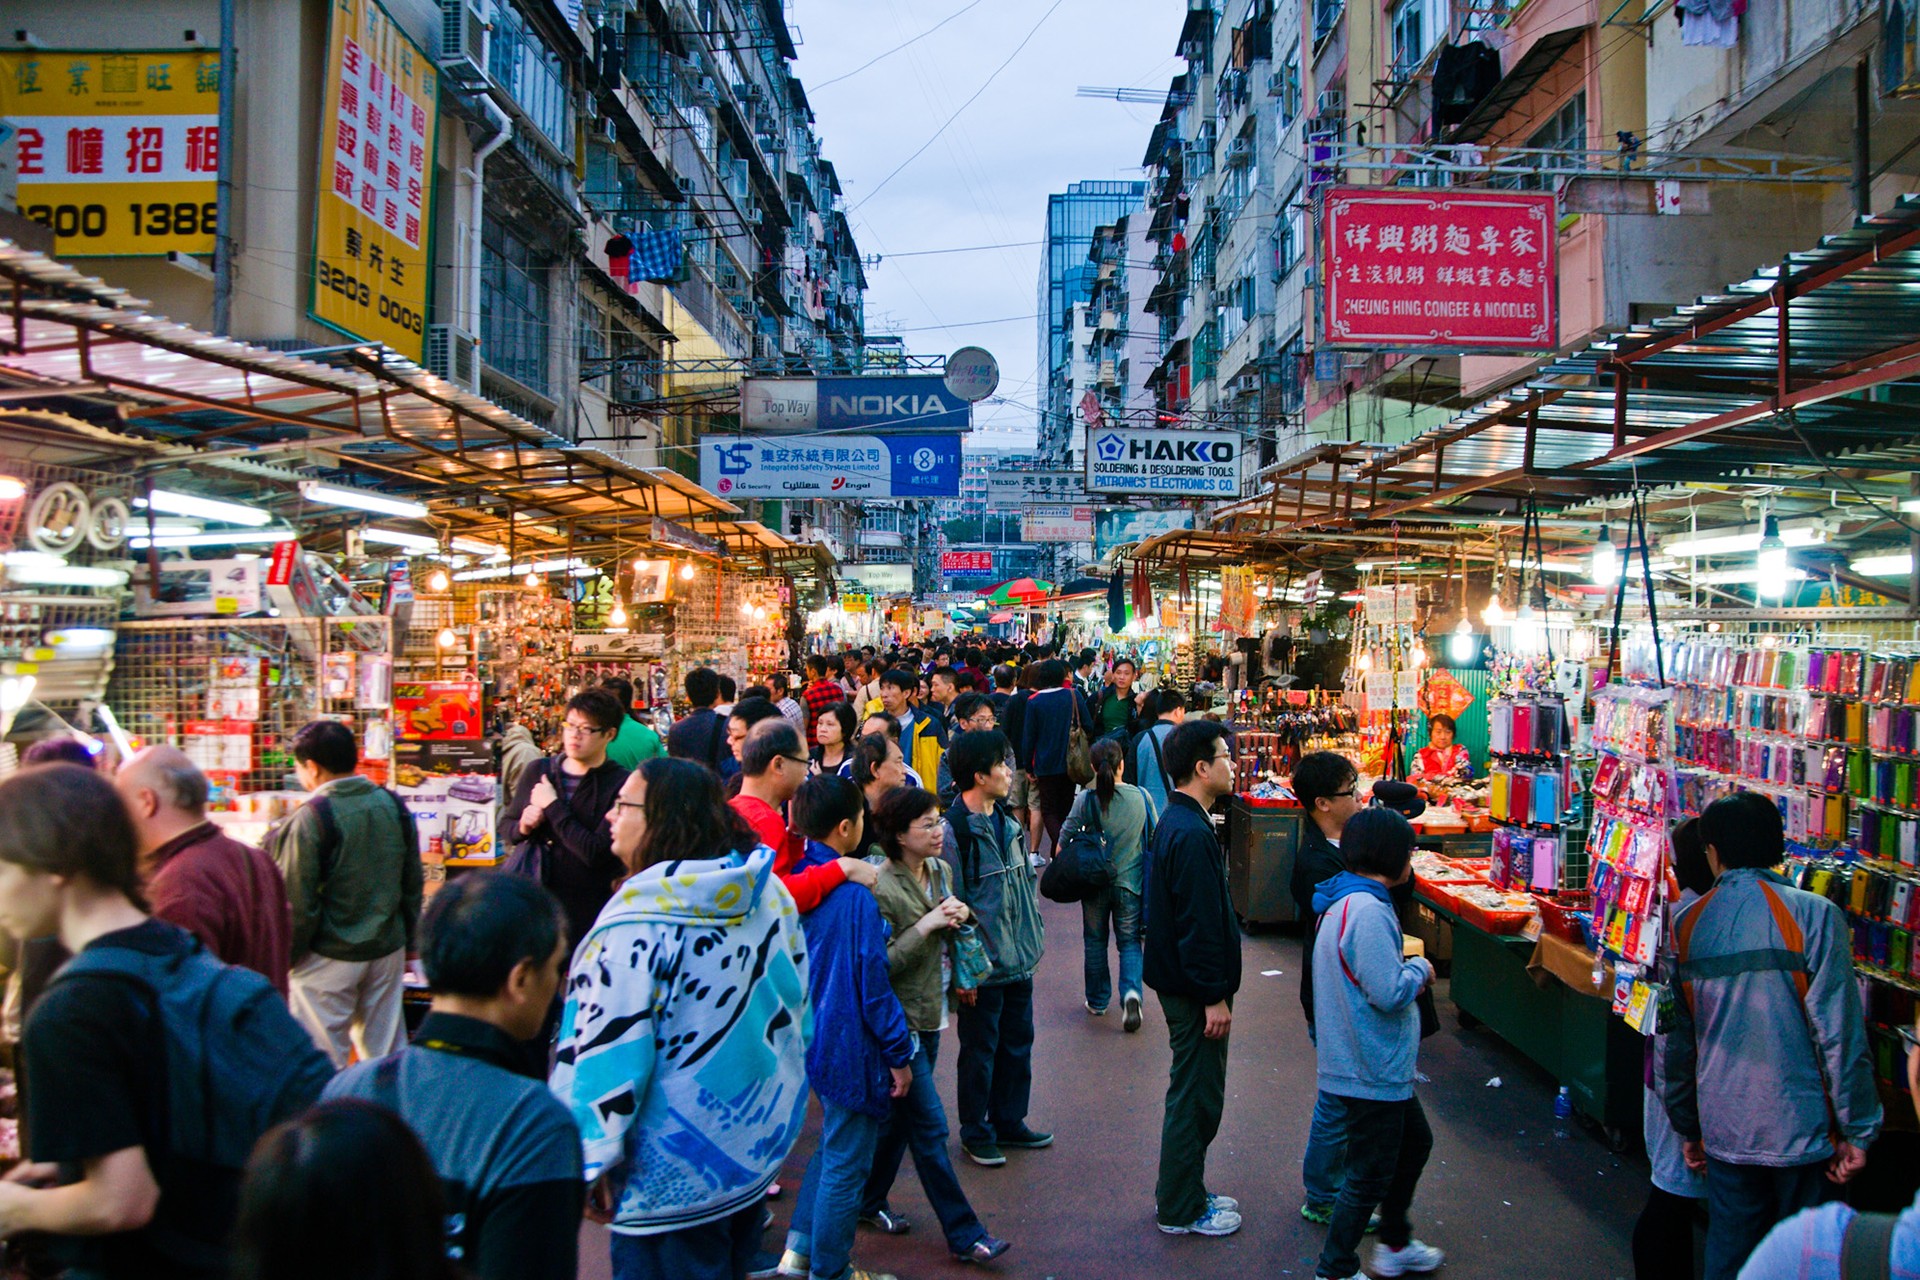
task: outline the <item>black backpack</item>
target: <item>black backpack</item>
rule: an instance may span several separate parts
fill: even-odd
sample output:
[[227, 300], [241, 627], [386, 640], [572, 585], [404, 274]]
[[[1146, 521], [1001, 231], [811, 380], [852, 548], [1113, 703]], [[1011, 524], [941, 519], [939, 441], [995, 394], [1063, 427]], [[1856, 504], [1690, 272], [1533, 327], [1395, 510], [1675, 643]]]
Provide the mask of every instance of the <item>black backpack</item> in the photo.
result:
[[1111, 855], [1097, 794], [1090, 790], [1085, 793], [1084, 804], [1092, 819], [1062, 833], [1054, 855], [1039, 878], [1039, 892], [1052, 901], [1066, 903], [1083, 901], [1109, 886], [1113, 878]]
[[331, 1062], [292, 1016], [283, 997], [264, 976], [247, 969], [224, 965], [193, 938], [189, 950], [164, 956], [112, 944], [90, 946], [67, 963], [54, 978], [56, 984], [84, 976], [123, 982], [153, 1007], [164, 1040], [168, 1139], [171, 1155], [236, 1172], [243, 1167], [257, 1140], [271, 1127], [311, 1107], [334, 1074]]

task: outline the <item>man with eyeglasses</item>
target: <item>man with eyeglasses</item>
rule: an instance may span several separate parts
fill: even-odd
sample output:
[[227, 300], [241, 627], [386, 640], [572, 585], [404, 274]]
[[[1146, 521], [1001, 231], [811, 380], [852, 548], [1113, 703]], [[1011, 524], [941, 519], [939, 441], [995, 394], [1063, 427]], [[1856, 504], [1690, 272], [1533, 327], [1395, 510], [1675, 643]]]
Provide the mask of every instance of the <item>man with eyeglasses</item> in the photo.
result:
[[791, 828], [783, 812], [809, 774], [810, 762], [801, 735], [788, 720], [777, 715], [752, 725], [739, 749], [742, 772], [740, 791], [728, 803], [765, 845], [775, 851], [774, 871], [793, 896], [800, 913], [810, 912], [834, 889], [850, 880], [870, 888], [878, 881], [878, 868], [859, 858], [843, 857], [803, 869], [797, 867], [805, 852], [806, 837]]
[[630, 772], [608, 759], [607, 749], [626, 714], [617, 697], [601, 687], [578, 692], [567, 704], [562, 723], [562, 753], [527, 766], [501, 818], [501, 848], [524, 842], [539, 845], [539, 881], [560, 900], [567, 918], [569, 953], [598, 917], [625, 868], [613, 851], [606, 817]]
[[[1304, 929], [1300, 999], [1311, 1038], [1315, 1035], [1312, 959], [1320, 916], [1312, 909], [1315, 887], [1348, 870], [1339, 848], [1345, 825], [1361, 807], [1357, 799], [1358, 775], [1352, 762], [1338, 753], [1322, 751], [1304, 755], [1296, 766], [1292, 781], [1295, 796], [1308, 815], [1296, 853], [1289, 888]], [[1300, 1212], [1305, 1220], [1322, 1225], [1330, 1224], [1344, 1174], [1346, 1145], [1346, 1106], [1340, 1095], [1318, 1093], [1302, 1169], [1305, 1196]]]
[[1242, 1226], [1237, 1200], [1206, 1192], [1205, 1152], [1218, 1131], [1224, 1104], [1228, 1038], [1232, 1022], [1232, 1000], [1241, 980], [1240, 933], [1228, 890], [1225, 858], [1209, 814], [1214, 804], [1234, 789], [1234, 760], [1224, 724], [1208, 719], [1185, 722], [1169, 735], [1163, 751], [1175, 789], [1166, 812], [1154, 832], [1145, 870], [1143, 978], [1157, 994], [1167, 1023], [1172, 1052], [1156, 1188], [1157, 1226], [1166, 1234], [1230, 1235]]

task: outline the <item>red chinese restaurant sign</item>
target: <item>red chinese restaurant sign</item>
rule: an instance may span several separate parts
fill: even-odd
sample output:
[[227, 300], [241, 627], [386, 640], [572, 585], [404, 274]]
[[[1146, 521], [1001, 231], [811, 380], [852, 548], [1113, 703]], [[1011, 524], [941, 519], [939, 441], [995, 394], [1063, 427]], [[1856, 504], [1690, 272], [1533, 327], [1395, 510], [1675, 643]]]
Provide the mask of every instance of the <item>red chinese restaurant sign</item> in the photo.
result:
[[1323, 213], [1324, 345], [1525, 351], [1549, 350], [1557, 344], [1556, 203], [1553, 194], [1504, 191], [1430, 191], [1344, 187], [1327, 192]]

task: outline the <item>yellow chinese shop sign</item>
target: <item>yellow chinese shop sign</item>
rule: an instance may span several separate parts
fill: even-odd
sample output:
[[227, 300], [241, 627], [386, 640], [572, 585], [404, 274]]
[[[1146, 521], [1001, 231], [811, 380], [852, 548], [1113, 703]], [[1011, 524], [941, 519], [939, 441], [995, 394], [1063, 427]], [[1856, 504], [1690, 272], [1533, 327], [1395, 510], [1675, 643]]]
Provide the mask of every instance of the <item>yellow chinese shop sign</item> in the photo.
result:
[[11, 124], [20, 212], [54, 230], [59, 257], [214, 253], [216, 230], [216, 180], [219, 163], [219, 57], [217, 52], [17, 49], [0, 52], [0, 118]]
[[428, 295], [433, 161], [437, 127], [437, 72], [431, 60], [373, 0], [334, 0], [331, 10], [326, 86], [321, 110], [315, 247], [310, 312], [314, 318], [354, 337], [381, 342], [416, 361], [421, 360]]

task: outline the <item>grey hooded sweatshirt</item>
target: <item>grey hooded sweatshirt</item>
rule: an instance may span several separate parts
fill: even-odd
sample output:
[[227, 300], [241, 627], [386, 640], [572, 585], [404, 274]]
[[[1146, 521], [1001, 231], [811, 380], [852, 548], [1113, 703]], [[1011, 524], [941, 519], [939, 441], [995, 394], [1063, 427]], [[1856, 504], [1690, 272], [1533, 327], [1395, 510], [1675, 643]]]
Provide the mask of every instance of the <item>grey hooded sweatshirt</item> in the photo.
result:
[[1420, 1018], [1414, 1001], [1433, 973], [1425, 958], [1403, 958], [1403, 936], [1388, 890], [1379, 882], [1345, 871], [1317, 887], [1313, 905], [1322, 918], [1314, 946], [1314, 997], [1319, 1090], [1336, 1096], [1383, 1101], [1403, 1101], [1413, 1096]]

